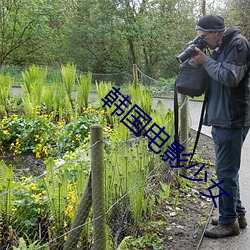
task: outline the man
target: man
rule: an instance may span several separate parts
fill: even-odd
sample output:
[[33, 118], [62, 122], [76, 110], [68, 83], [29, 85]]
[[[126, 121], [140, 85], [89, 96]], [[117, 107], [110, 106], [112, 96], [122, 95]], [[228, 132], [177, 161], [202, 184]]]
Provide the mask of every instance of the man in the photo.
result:
[[212, 126], [212, 136], [215, 144], [216, 160], [216, 173], [219, 181], [225, 181], [219, 186], [229, 194], [229, 197], [225, 194], [219, 197], [219, 218], [211, 220], [214, 227], [205, 231], [207, 237], [217, 238], [236, 235], [239, 235], [239, 228], [245, 228], [247, 224], [245, 216], [245, 209], [242, 204], [240, 199], [239, 182], [239, 173], [242, 146], [249, 129], [250, 123], [250, 79], [249, 75], [250, 53], [250, 47], [248, 41], [241, 34], [240, 30], [235, 26], [225, 31], [224, 19], [219, 16], [209, 15], [201, 18], [198, 22], [195, 28], [197, 35], [204, 39], [208, 46], [213, 52], [211, 57], [207, 56], [197, 48], [198, 55], [192, 58], [199, 64], [203, 64], [204, 67], [211, 79], [208, 90], [208, 99], [204, 121], [204, 125]]

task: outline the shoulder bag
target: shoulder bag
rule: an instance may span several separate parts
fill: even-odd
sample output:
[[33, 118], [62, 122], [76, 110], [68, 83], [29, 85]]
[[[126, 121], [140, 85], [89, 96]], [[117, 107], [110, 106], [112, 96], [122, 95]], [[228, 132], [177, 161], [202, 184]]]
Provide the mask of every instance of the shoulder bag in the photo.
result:
[[197, 96], [201, 96], [205, 91], [207, 87], [207, 83], [209, 78], [207, 73], [204, 68], [203, 65], [199, 65], [191, 58], [181, 64], [180, 68], [180, 72], [176, 80], [175, 85], [177, 92], [182, 93], [180, 94], [187, 95], [192, 97]]

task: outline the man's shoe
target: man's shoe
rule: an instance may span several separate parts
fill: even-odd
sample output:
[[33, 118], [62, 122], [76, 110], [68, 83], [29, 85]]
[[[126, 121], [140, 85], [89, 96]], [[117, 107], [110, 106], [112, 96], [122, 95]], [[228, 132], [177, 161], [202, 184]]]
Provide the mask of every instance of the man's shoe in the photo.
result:
[[[238, 221], [240, 229], [244, 229], [247, 225], [247, 223], [246, 219], [245, 214], [238, 216]], [[217, 224], [218, 226], [218, 219], [216, 218], [212, 218], [211, 220], [211, 224], [216, 226]]]
[[231, 236], [239, 235], [240, 231], [239, 230], [239, 226], [238, 222], [234, 222], [233, 224], [229, 224], [223, 225], [224, 224], [219, 224], [216, 226], [209, 229], [206, 229], [204, 235], [210, 238], [221, 238]]
[[239, 216], [238, 217], [239, 226], [242, 230], [243, 229], [247, 226], [247, 223], [245, 215], [244, 214]]

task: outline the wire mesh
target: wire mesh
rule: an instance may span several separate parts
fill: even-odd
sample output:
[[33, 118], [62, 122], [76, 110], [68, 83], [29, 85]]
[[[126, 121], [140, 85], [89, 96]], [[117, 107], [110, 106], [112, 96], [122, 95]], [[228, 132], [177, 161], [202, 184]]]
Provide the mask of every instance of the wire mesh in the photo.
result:
[[[77, 240], [76, 248], [71, 247], [67, 249], [90, 249], [93, 244], [93, 223], [100, 218], [93, 219], [91, 204], [86, 204], [85, 208], [81, 207], [83, 215], [80, 222], [78, 222], [77, 227], [72, 228], [72, 223], [76, 215], [83, 192], [90, 192], [93, 187], [89, 187], [88, 182], [90, 169], [80, 161], [60, 162], [49, 161], [46, 165], [46, 169], [43, 174], [35, 177], [23, 178], [18, 186], [11, 188], [11, 184], [14, 180], [10, 173], [4, 177], [6, 185], [1, 186], [6, 190], [1, 192], [0, 198], [1, 210], [1, 249], [13, 249], [14, 246], [29, 245], [33, 245], [34, 249], [63, 249], [68, 236], [72, 231], [74, 236], [77, 229], [81, 230], [80, 236]], [[105, 183], [106, 203], [107, 229], [109, 249], [116, 249], [126, 236], [138, 234], [137, 229], [140, 222], [154, 213], [152, 208], [148, 213], [150, 203], [149, 200], [152, 193], [148, 187], [159, 185], [160, 180], [167, 178], [163, 170], [163, 163], [156, 165], [158, 163], [153, 163], [153, 156], [145, 152], [148, 150], [146, 141], [143, 138], [114, 143], [107, 143], [107, 153], [105, 159]], [[80, 153], [87, 156], [89, 153], [90, 148]], [[3, 162], [1, 167], [7, 169]], [[84, 215], [84, 209], [88, 216]]]
[[[2, 160], [0, 164], [0, 191], [0, 249], [25, 249], [31, 247], [35, 249], [92, 249], [94, 244], [93, 229], [93, 224], [102, 217], [93, 219], [92, 196], [91, 175], [90, 150], [94, 146], [74, 152], [78, 157], [66, 157], [60, 160], [49, 159], [44, 165], [39, 164], [39, 171], [34, 175], [17, 177], [14, 169]], [[162, 161], [160, 157], [150, 151], [148, 147], [148, 141], [142, 137], [122, 141], [112, 142], [105, 140], [105, 213], [106, 219], [107, 249], [116, 249], [129, 237], [134, 237], [144, 233], [142, 229], [138, 230], [140, 223], [154, 216], [154, 205], [157, 199], [161, 199], [161, 194], [155, 191], [161, 189], [161, 183], [171, 179], [174, 174], [168, 164]], [[164, 83], [155, 80], [140, 72], [144, 84], [150, 85]], [[173, 116], [161, 126], [173, 126]], [[72, 245], [64, 245], [72, 234]], [[187, 104], [187, 97], [179, 109], [182, 110]], [[165, 89], [171, 93], [172, 89], [170, 85]], [[105, 79], [98, 75], [100, 81]]]
[[138, 70], [140, 77], [140, 82], [144, 85], [150, 88], [150, 89], [154, 95], [161, 96], [173, 97], [174, 89], [174, 79], [167, 80], [161, 79], [163, 80], [157, 80], [145, 74], [138, 68]]

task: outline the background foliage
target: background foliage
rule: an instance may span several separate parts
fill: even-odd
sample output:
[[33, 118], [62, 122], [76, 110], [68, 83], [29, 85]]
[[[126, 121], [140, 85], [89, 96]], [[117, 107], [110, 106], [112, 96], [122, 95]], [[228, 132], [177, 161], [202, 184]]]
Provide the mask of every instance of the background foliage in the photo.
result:
[[81, 71], [102, 73], [119, 72], [130, 69], [132, 64], [137, 64], [144, 73], [155, 78], [163, 77], [168, 78], [175, 76], [178, 70], [178, 64], [175, 59], [176, 55], [180, 53], [195, 36], [194, 25], [201, 15], [214, 13], [222, 15], [225, 19], [227, 26], [239, 25], [245, 35], [249, 38], [250, 34], [249, 27], [249, 2], [245, 0], [224, 0], [220, 1], [208, 0], [191, 0], [185, 1], [175, 0], [43, 0], [17, 0], [13, 1], [1, 1], [0, 6], [0, 44], [0, 65], [15, 64], [21, 66], [34, 64], [59, 65], [69, 62], [75, 63]]

